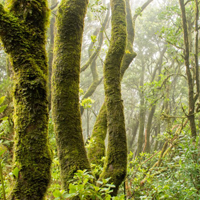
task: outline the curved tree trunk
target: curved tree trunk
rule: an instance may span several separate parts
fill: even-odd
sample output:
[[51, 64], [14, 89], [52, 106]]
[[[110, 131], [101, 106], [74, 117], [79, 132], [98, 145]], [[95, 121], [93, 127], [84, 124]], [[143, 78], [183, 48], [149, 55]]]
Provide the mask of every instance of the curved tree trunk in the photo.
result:
[[105, 102], [101, 108], [99, 116], [98, 114], [93, 130], [92, 135], [92, 136], [88, 150], [88, 156], [90, 163], [97, 164], [103, 166], [103, 161], [101, 160], [104, 155], [105, 157], [105, 141], [107, 130], [107, 113], [105, 104]]
[[113, 189], [112, 195], [117, 195], [117, 193], [119, 186], [124, 179], [126, 175], [127, 161], [127, 154], [126, 133], [125, 128], [123, 108], [123, 104], [121, 98], [121, 80], [120, 69], [123, 56], [125, 52], [126, 42], [126, 21], [125, 2], [121, 0], [111, 0], [111, 6], [112, 16], [111, 21], [112, 25], [110, 46], [105, 60], [104, 71], [104, 78], [105, 98], [107, 113], [108, 140], [108, 147], [103, 171], [99, 178], [107, 178], [111, 177], [110, 181], [117, 187]]
[[50, 172], [51, 158], [49, 149], [47, 143], [48, 119], [47, 84], [47, 62], [45, 48], [45, 44], [46, 40], [45, 36], [46, 32], [46, 24], [48, 16], [47, 0], [37, 0], [27, 3], [26, 1], [18, 0], [13, 0], [11, 3], [10, 11], [6, 12], [0, 3], [0, 35], [6, 51], [10, 55], [11, 61], [14, 71], [15, 80], [14, 93], [14, 114], [15, 136], [15, 152], [14, 157], [15, 165], [19, 170], [14, 188], [12, 194], [12, 199], [43, 200], [50, 180]]
[[62, 0], [57, 12], [57, 32], [55, 44], [55, 57], [52, 74], [52, 107], [54, 126], [58, 148], [58, 151], [61, 168], [61, 178], [64, 189], [68, 190], [68, 182], [73, 176], [78, 169], [91, 169], [87, 158], [82, 135], [81, 120], [79, 105], [79, 87], [80, 65], [81, 48], [84, 22], [84, 19], [88, 3], [88, 0]]
[[[107, 130], [107, 121], [106, 106], [105, 101], [104, 101], [97, 118], [92, 134], [90, 143], [92, 148], [88, 150], [89, 159], [90, 157], [92, 163], [97, 164], [102, 163], [102, 161], [100, 161], [103, 156], [105, 156], [105, 141]], [[121, 69], [121, 81], [126, 70], [132, 61], [136, 56], [136, 54], [133, 50], [132, 45], [133, 47], [134, 35], [134, 29], [131, 12], [129, 1], [130, 0], [126, 0], [126, 13], [127, 31], [127, 35], [126, 54], [125, 52], [122, 62]], [[101, 143], [101, 147], [99, 149], [98, 145], [95, 145], [95, 141], [99, 141]], [[93, 153], [96, 152], [96, 157], [91, 158], [92, 153]], [[100, 130], [104, 130], [103, 132]]]

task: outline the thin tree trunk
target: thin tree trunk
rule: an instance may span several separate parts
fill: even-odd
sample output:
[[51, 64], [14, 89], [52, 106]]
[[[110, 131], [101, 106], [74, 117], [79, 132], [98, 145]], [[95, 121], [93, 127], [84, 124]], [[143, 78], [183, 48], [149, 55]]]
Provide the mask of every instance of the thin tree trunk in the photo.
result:
[[[91, 63], [90, 69], [91, 69], [92, 74], [93, 78], [93, 82], [92, 83], [84, 95], [82, 99], [88, 98], [88, 97], [92, 96], [92, 95], [95, 91], [99, 84], [101, 83], [102, 79], [99, 80], [98, 72], [97, 71], [96, 60], [100, 52], [103, 42], [103, 36], [104, 30], [105, 30], [109, 19], [110, 11], [110, 6], [108, 6], [108, 10], [103, 23], [101, 28], [99, 32], [98, 41], [98, 47], [95, 52], [97, 52], [96, 56]], [[92, 43], [89, 48], [89, 55], [91, 59], [91, 52], [93, 45], [93, 43]], [[84, 110], [83, 106], [80, 106], [81, 114], [82, 115], [84, 111]]]
[[189, 54], [190, 56], [189, 47], [189, 43], [187, 25], [187, 21], [186, 17], [184, 1], [183, 0], [179, 0], [180, 7], [181, 9], [182, 19], [182, 23], [184, 38], [184, 47], [185, 45], [184, 53], [184, 57], [186, 69], [186, 71], [188, 82], [189, 103], [189, 107], [188, 118], [190, 122], [191, 134], [194, 139], [196, 138], [196, 129], [194, 112], [195, 106], [194, 93], [193, 84], [194, 86], [192, 75], [190, 69], [190, 61]]
[[[151, 149], [150, 142], [150, 135], [152, 124], [153, 118], [156, 108], [156, 102], [153, 103], [155, 104], [153, 104], [149, 113], [147, 122], [146, 135], [146, 143], [145, 145], [144, 152], [150, 153]], [[159, 70], [158, 75], [158, 77], [161, 73], [163, 58], [165, 53], [167, 49], [167, 47], [164, 47], [160, 55], [160, 58], [159, 59], [155, 70], [157, 71], [157, 69]], [[154, 75], [151, 82], [153, 82], [155, 77], [155, 75]], [[160, 78], [159, 76], [158, 80], [159, 82]], [[156, 74], [155, 72], [154, 74]]]
[[144, 134], [145, 118], [146, 111], [145, 107], [144, 92], [143, 88], [144, 84], [144, 80], [145, 66], [143, 62], [143, 58], [142, 61], [142, 66], [140, 80], [140, 89], [139, 93], [140, 97], [140, 103], [139, 120], [139, 131], [137, 147], [137, 156], [140, 156], [138, 155], [142, 152], [142, 148], [144, 141]]
[[137, 132], [139, 125], [139, 120], [136, 120], [135, 124], [133, 125], [132, 132], [132, 137], [129, 142], [129, 153], [131, 151], [133, 144], [135, 140], [136, 134], [137, 136]]

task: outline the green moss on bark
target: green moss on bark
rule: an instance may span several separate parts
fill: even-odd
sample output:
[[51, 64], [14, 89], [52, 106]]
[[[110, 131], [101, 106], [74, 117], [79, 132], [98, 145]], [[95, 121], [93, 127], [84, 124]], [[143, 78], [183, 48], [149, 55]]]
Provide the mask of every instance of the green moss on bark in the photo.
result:
[[[49, 110], [51, 110], [51, 79], [52, 73], [53, 57], [54, 41], [54, 36], [55, 24], [55, 20], [56, 18], [55, 13], [52, 13], [51, 16], [49, 32], [50, 36], [50, 42], [48, 52], [48, 64], [49, 68], [48, 75], [48, 96], [49, 106]], [[57, 0], [52, 0], [51, 2], [51, 6], [53, 6], [57, 4]]]
[[[90, 143], [91, 148], [88, 151], [89, 158], [91, 162], [97, 164], [97, 163], [101, 163], [103, 161], [100, 161], [103, 156], [105, 156], [105, 144], [104, 144], [106, 136], [107, 130], [107, 124], [104, 122], [107, 122], [106, 108], [105, 101], [101, 108], [96, 121], [95, 123], [95, 127], [93, 130], [91, 138]], [[136, 56], [136, 54], [133, 50], [132, 45], [133, 47], [134, 35], [134, 29], [130, 6], [129, 1], [130, 0], [126, 0], [126, 12], [127, 32], [127, 38], [126, 51], [123, 58], [121, 68], [121, 81], [126, 70], [129, 66], [132, 61]], [[96, 142], [97, 140], [101, 145], [100, 149], [99, 146], [95, 144]], [[92, 156], [92, 151], [97, 156], [93, 157]]]
[[105, 103], [101, 106], [100, 113], [97, 117], [92, 133], [92, 135], [90, 143], [88, 150], [88, 156], [90, 163], [97, 164], [103, 166], [103, 161], [101, 160], [105, 155], [105, 141], [107, 130], [107, 113]]
[[53, 88], [52, 93], [52, 107], [54, 124], [61, 168], [61, 175], [63, 187], [68, 190], [68, 182], [73, 176], [78, 169], [91, 169], [87, 158], [82, 135], [81, 120], [79, 105], [79, 87], [80, 65], [80, 58], [84, 20], [84, 19], [88, 3], [88, 0], [63, 0], [58, 8], [57, 19], [57, 33], [55, 43], [55, 59], [52, 74], [52, 84]]
[[[48, 123], [47, 80], [47, 62], [45, 50], [45, 44], [46, 40], [45, 36], [48, 13], [47, 5], [45, 0], [36, 1], [12, 1], [11, 4], [11, 12], [6, 12], [1, 4], [0, 6], [0, 36], [6, 51], [10, 55], [11, 61], [14, 71], [15, 86], [14, 87], [14, 115], [15, 137], [15, 151], [14, 155], [15, 167], [18, 167], [19, 173], [12, 194], [12, 199], [31, 199], [43, 200], [50, 180], [50, 173], [51, 157], [47, 142]], [[24, 13], [27, 7], [29, 13]], [[17, 7], [18, 3], [20, 3], [21, 7]], [[30, 5], [25, 4], [29, 2]]]
[[104, 71], [104, 82], [105, 94], [106, 102], [107, 114], [108, 140], [108, 147], [103, 171], [100, 178], [106, 178], [111, 177], [110, 182], [114, 183], [116, 187], [111, 195], [116, 195], [118, 190], [119, 186], [124, 179], [126, 175], [127, 161], [127, 153], [126, 134], [124, 121], [123, 104], [121, 98], [121, 78], [120, 69], [123, 56], [125, 52], [126, 42], [126, 23], [125, 2], [121, 0], [111, 0], [111, 4], [112, 16], [111, 21], [112, 25], [110, 46], [105, 60]]

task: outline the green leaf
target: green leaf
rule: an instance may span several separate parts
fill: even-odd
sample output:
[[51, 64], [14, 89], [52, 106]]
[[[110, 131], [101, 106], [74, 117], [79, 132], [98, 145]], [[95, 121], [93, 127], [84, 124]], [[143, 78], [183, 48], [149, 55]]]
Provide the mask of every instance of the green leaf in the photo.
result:
[[94, 44], [96, 41], [96, 36], [95, 35], [91, 35], [91, 39]]
[[0, 105], [4, 102], [5, 96], [4, 96], [0, 98]]
[[53, 196], [56, 197], [61, 197], [62, 194], [61, 193], [59, 190], [55, 190], [53, 193]]
[[17, 167], [15, 167], [12, 173], [13, 173], [13, 175], [17, 178], [18, 178], [19, 172], [19, 168]]
[[0, 144], [0, 156], [2, 156], [7, 149], [3, 144]]
[[7, 118], [9, 117], [4, 117], [0, 119], [2, 121], [9, 119]]
[[101, 185], [103, 184], [103, 182], [98, 180], [97, 183]]
[[63, 197], [66, 198], [71, 198], [77, 196], [77, 193], [71, 193], [69, 194], [64, 194]]
[[70, 183], [69, 186], [69, 193], [76, 193], [77, 192], [76, 187], [76, 186]]
[[7, 105], [4, 105], [0, 107], [0, 113], [1, 113], [6, 109]]

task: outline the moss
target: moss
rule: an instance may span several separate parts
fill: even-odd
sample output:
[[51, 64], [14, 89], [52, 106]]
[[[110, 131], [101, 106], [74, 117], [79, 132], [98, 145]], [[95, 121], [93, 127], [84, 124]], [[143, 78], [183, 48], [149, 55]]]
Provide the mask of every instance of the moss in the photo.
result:
[[[106, 112], [105, 101], [100, 111], [97, 118], [95, 125], [95, 127], [93, 130], [91, 138], [90, 143], [91, 148], [88, 151], [88, 156], [92, 163], [102, 163], [101, 158], [106, 155], [105, 154], [105, 146], [104, 142], [106, 137], [107, 125], [105, 122], [107, 122], [107, 115], [104, 113]], [[129, 66], [132, 61], [136, 56], [136, 54], [133, 50], [132, 45], [133, 47], [134, 35], [134, 29], [131, 12], [129, 1], [130, 0], [126, 0], [126, 12], [127, 32], [127, 39], [126, 50], [122, 61], [121, 70], [121, 81], [126, 70]], [[96, 141], [97, 141], [102, 145], [96, 145]], [[95, 157], [92, 157], [92, 152], [95, 153]]]
[[[48, 79], [48, 96], [49, 106], [49, 110], [51, 110], [51, 79], [52, 73], [53, 57], [54, 42], [54, 38], [55, 22], [55, 18], [56, 18], [54, 13], [52, 13], [50, 23], [50, 27], [49, 31], [50, 39], [48, 53], [48, 64], [49, 68]], [[51, 6], [53, 6], [57, 4], [57, 0], [52, 0], [51, 2]]]
[[74, 173], [79, 169], [91, 169], [87, 158], [82, 135], [80, 111], [79, 106], [79, 86], [80, 64], [80, 57], [83, 31], [84, 21], [88, 0], [63, 0], [58, 8], [57, 19], [57, 34], [55, 40], [55, 56], [52, 73], [52, 108], [54, 124], [61, 168], [62, 183], [64, 188], [68, 190], [68, 181], [72, 178]]
[[102, 156], [103, 158], [105, 155], [105, 141], [107, 130], [107, 113], [105, 103], [101, 106], [100, 113], [98, 116], [93, 129], [92, 134], [91, 140], [88, 146], [89, 146], [88, 151], [88, 156], [90, 163], [97, 164], [103, 166]]
[[0, 5], [0, 33], [1, 39], [5, 48], [6, 52], [10, 54], [11, 61], [14, 71], [15, 86], [14, 87], [14, 115], [15, 137], [15, 149], [14, 158], [15, 164], [14, 166], [19, 168], [19, 173], [12, 194], [12, 199], [44, 199], [45, 194], [50, 180], [50, 172], [51, 158], [47, 138], [48, 127], [47, 76], [47, 65], [45, 49], [45, 36], [48, 13], [47, 5], [45, 0], [41, 1], [35, 1], [28, 7], [34, 11], [29, 17], [22, 17], [18, 15], [28, 6], [18, 7], [17, 4], [23, 1], [11, 1], [11, 11], [5, 11], [2, 5]]
[[110, 46], [105, 60], [104, 71], [104, 83], [106, 102], [107, 113], [108, 139], [108, 147], [103, 171], [100, 178], [106, 178], [111, 177], [110, 182], [113, 182], [116, 186], [112, 194], [113, 195], [117, 195], [118, 188], [121, 183], [126, 176], [127, 158], [127, 153], [126, 134], [124, 121], [123, 104], [121, 98], [121, 80], [120, 69], [123, 56], [125, 52], [126, 42], [126, 21], [125, 6], [125, 2], [120, 0], [111, 0], [111, 4], [112, 16], [111, 21], [112, 25]]

